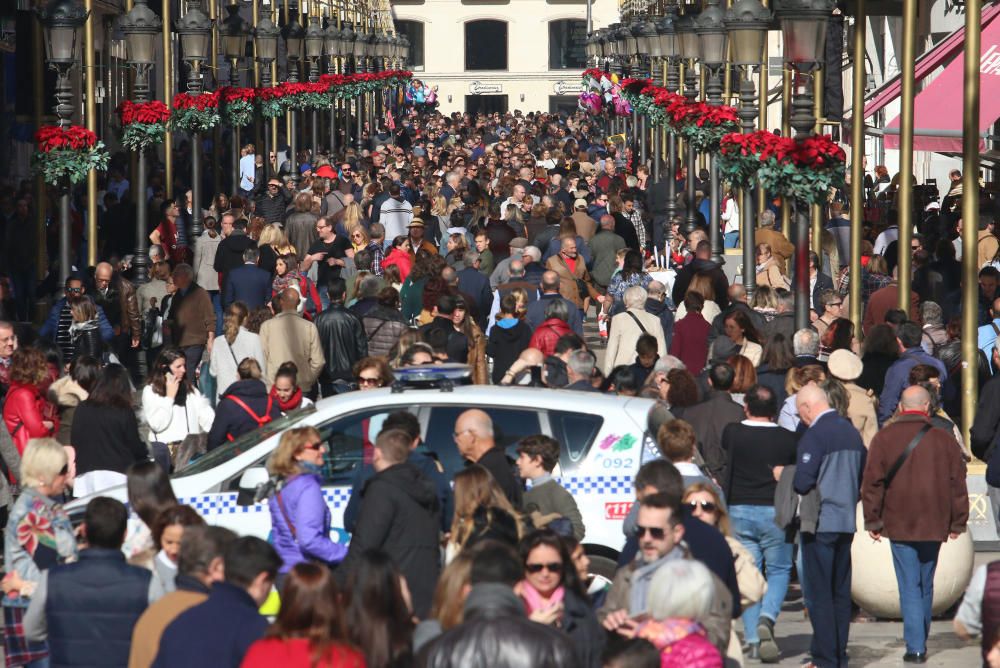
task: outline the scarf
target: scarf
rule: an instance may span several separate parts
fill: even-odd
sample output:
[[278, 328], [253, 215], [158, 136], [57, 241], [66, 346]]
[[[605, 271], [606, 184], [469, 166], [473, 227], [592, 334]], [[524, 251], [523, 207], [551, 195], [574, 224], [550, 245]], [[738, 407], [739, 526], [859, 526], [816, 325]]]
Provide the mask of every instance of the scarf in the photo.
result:
[[633, 616], [647, 612], [647, 602], [650, 585], [655, 573], [661, 566], [669, 561], [684, 558], [684, 550], [678, 545], [660, 559], [650, 563], [642, 563], [632, 572], [630, 593], [629, 614]]
[[566, 589], [562, 586], [557, 587], [547, 599], [532, 586], [526, 579], [521, 582], [521, 591], [520, 595], [525, 605], [526, 613], [529, 616], [537, 610], [546, 609], [558, 604], [563, 601]]
[[276, 401], [282, 413], [286, 413], [300, 407], [302, 400], [302, 391], [298, 386], [295, 391], [288, 400], [287, 402], [281, 400], [278, 395], [275, 388], [272, 386], [270, 394], [272, 398]]

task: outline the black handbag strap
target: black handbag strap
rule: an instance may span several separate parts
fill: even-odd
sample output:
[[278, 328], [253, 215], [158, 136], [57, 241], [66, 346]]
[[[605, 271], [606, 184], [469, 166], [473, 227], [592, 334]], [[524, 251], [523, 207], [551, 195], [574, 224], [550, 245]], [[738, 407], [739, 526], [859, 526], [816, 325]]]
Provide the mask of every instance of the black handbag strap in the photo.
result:
[[636, 315], [630, 311], [626, 310], [625, 312], [630, 316], [640, 329], [643, 334], [648, 334], [646, 329]]
[[893, 465], [888, 471], [883, 479], [883, 494], [886, 493], [892, 481], [898, 472], [915, 448], [925, 435], [933, 428], [933, 424], [927, 423], [918, 431]]

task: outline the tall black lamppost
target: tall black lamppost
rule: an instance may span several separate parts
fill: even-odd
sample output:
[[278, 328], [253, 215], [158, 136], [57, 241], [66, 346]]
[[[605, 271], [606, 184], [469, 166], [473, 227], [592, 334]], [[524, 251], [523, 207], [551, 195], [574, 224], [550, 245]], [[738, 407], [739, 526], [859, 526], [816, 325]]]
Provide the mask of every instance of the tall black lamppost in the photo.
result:
[[[147, 5], [145, 0], [135, 0], [133, 8], [119, 20], [119, 26], [125, 37], [128, 63], [135, 70], [134, 95], [136, 103], [148, 102], [149, 88], [149, 78], [154, 62], [156, 46], [162, 35], [162, 20]], [[134, 282], [140, 284], [148, 281], [148, 242], [147, 171], [145, 159], [145, 151], [140, 149], [138, 153], [137, 181], [135, 189], [136, 213], [136, 248], [133, 262], [134, 270]]]
[[[659, 44], [656, 23], [641, 16], [637, 30], [637, 53], [640, 72], [639, 77], [650, 77], [655, 85], [659, 83], [662, 76], [659, 70]], [[642, 116], [637, 127], [637, 133], [640, 139], [640, 164], [647, 164], [648, 156], [647, 147], [651, 147], [653, 155], [653, 163], [654, 171], [658, 174], [659, 142], [655, 140], [659, 133], [650, 124], [646, 116]]]
[[[286, 48], [288, 79], [289, 83], [299, 83], [298, 73], [305, 31], [299, 20], [299, 11], [296, 3], [289, 2], [289, 15], [283, 32]], [[298, 182], [297, 149], [297, 111], [292, 108], [289, 112], [290, 125], [288, 134], [290, 179], [295, 186]]]
[[[208, 58], [212, 27], [212, 20], [202, 11], [201, 0], [187, 0], [185, 15], [175, 22], [175, 32], [179, 35], [183, 57], [190, 67], [187, 84], [188, 94], [199, 95], [203, 88], [200, 67], [202, 62]], [[191, 186], [192, 194], [191, 235], [195, 237], [200, 236], [203, 231], [201, 201], [201, 135], [196, 131], [191, 134], [192, 181]]]
[[[680, 57], [685, 66], [684, 73], [684, 87], [683, 94], [691, 103], [698, 98], [697, 78], [694, 71], [694, 66], [699, 56], [699, 45], [693, 13], [694, 7], [689, 4], [684, 15], [678, 17], [675, 26], [680, 45]], [[689, 140], [686, 147], [687, 176], [685, 180], [686, 194], [686, 213], [684, 223], [680, 229], [686, 237], [698, 227], [697, 212], [695, 199], [696, 150]]]
[[[721, 105], [723, 89], [721, 71], [726, 62], [728, 38], [724, 22], [724, 13], [719, 4], [719, 0], [707, 0], [707, 4], [696, 21], [701, 60], [708, 73], [706, 89], [706, 97], [708, 104]], [[724, 263], [720, 223], [721, 193], [717, 156], [714, 152], [709, 155], [710, 195], [709, 233], [713, 260], [720, 263]]]
[[[815, 124], [813, 92], [811, 73], [820, 67], [825, 55], [826, 25], [835, 5], [834, 0], [775, 0], [775, 12], [780, 22], [783, 35], [785, 62], [794, 69], [794, 78], [790, 124], [796, 132], [795, 140], [802, 140], [813, 132]], [[808, 257], [809, 249], [810, 203], [795, 201], [795, 327], [800, 330], [809, 326], [810, 282]]]
[[[343, 73], [348, 74], [350, 70], [350, 65], [354, 50], [355, 42], [358, 36], [356, 32], [349, 26], [344, 26], [341, 32], [342, 55], [344, 56], [344, 68]], [[345, 149], [351, 146], [354, 123], [354, 117], [352, 113], [351, 99], [344, 99], [345, 121], [344, 146]], [[357, 124], [360, 129], [360, 113], [357, 116]], [[355, 102], [360, 112], [360, 101]]]
[[[666, 7], [664, 15], [657, 24], [658, 39], [660, 52], [665, 61], [666, 73], [666, 90], [676, 93], [679, 85], [677, 68], [679, 51], [678, 36], [675, 25], [677, 8], [675, 2], [669, 2]], [[666, 132], [667, 148], [667, 190], [666, 219], [664, 235], [665, 240], [669, 242], [671, 235], [673, 221], [677, 213], [676, 171], [677, 167], [677, 143], [676, 136], [671, 132]]]
[[[258, 21], [253, 30], [253, 38], [256, 50], [257, 59], [260, 64], [261, 80], [261, 85], [264, 89], [272, 86], [271, 64], [276, 60], [278, 38], [280, 34], [280, 30], [274, 23], [269, 14], [265, 13], [264, 18]], [[270, 159], [271, 145], [271, 127], [265, 127], [264, 136], [264, 175], [265, 183], [271, 176], [272, 167]]]
[[[355, 70], [358, 74], [367, 72], [365, 60], [367, 35], [362, 30], [359, 25], [353, 30], [354, 38], [351, 43], [353, 56], [355, 63]], [[355, 148], [360, 153], [363, 143], [363, 129], [365, 114], [365, 110], [364, 95], [356, 97], [356, 119]]]
[[[251, 30], [250, 24], [241, 17], [239, 4], [226, 5], [227, 17], [220, 23], [220, 32], [223, 50], [225, 57], [230, 63], [229, 78], [229, 86], [235, 88], [240, 86], [239, 62], [245, 55], [246, 44]], [[233, 130], [233, 186], [231, 192], [237, 192], [240, 180], [240, 168], [239, 164], [241, 147], [240, 128], [236, 126]]]
[[[320, 17], [315, 15], [309, 17], [304, 39], [306, 56], [309, 61], [309, 82], [318, 84], [320, 73], [319, 69], [320, 61], [323, 55], [325, 36]], [[318, 110], [314, 108], [311, 111], [311, 148], [313, 156], [317, 156], [319, 147], [318, 138]]]
[[[330, 17], [330, 23], [325, 32], [324, 48], [328, 58], [327, 67], [328, 74], [337, 74], [338, 66], [338, 59], [344, 55], [344, 47], [342, 37], [342, 32], [338, 26], [336, 18]], [[334, 99], [330, 112], [330, 145], [331, 159], [335, 160], [337, 148], [337, 112], [340, 100]]]
[[[56, 72], [55, 105], [54, 109], [60, 128], [70, 125], [73, 111], [70, 73], [80, 58], [82, 37], [81, 32], [89, 13], [74, 0], [54, 0], [36, 13], [43, 25], [45, 36], [46, 59], [50, 68]], [[72, 266], [71, 251], [70, 184], [65, 182], [60, 185], [60, 225], [59, 229], [60, 247], [60, 281], [63, 286], [66, 278], [70, 275]], [[41, 201], [36, 206], [45, 206]]]
[[[759, 65], [771, 19], [771, 12], [758, 0], [738, 0], [726, 13], [725, 24], [730, 36], [734, 63], [741, 68], [743, 74], [740, 87], [740, 107], [739, 112], [743, 133], [753, 133], [758, 112], [755, 87], [753, 81], [753, 72]], [[741, 206], [742, 229], [741, 238], [743, 253], [743, 283], [748, 295], [752, 296], [756, 288], [755, 279], [756, 275], [755, 210], [751, 186], [747, 184], [743, 190]]]

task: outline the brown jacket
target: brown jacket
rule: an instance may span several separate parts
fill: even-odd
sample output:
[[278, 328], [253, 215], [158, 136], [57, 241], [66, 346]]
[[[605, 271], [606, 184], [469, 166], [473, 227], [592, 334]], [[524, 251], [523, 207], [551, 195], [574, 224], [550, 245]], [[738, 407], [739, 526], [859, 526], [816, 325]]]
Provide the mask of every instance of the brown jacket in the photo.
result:
[[763, 227], [756, 230], [756, 236], [755, 240], [757, 244], [766, 243], [771, 246], [772, 254], [778, 262], [778, 266], [783, 274], [787, 274], [787, 266], [788, 260], [794, 255], [794, 247], [790, 242], [785, 235], [777, 231], [771, 227]]
[[489, 376], [486, 358], [486, 338], [480, 328], [474, 322], [470, 321], [471, 336], [466, 337], [469, 339], [468, 356], [468, 363], [471, 368], [473, 384], [489, 384]]
[[138, 339], [141, 334], [139, 307], [135, 286], [129, 281], [119, 276], [115, 278], [123, 321], [111, 323], [117, 335], [120, 332], [129, 332], [132, 338]]
[[878, 425], [876, 411], [877, 399], [872, 390], [862, 388], [853, 382], [845, 382], [843, 384], [848, 393], [849, 401], [847, 417], [859, 432], [866, 448], [870, 446], [871, 442], [878, 430]]
[[588, 242], [596, 233], [598, 225], [596, 221], [583, 211], [574, 211], [571, 217], [575, 224], [576, 230], [578, 235]]
[[977, 269], [982, 267], [992, 261], [1000, 248], [1000, 240], [994, 233], [987, 230], [980, 230], [978, 234], [977, 243]]
[[282, 312], [263, 323], [259, 333], [266, 363], [266, 374], [268, 385], [273, 384], [278, 369], [284, 362], [291, 361], [295, 363], [298, 369], [298, 381], [304, 392], [310, 392], [325, 364], [325, 355], [319, 341], [319, 335], [315, 324], [292, 312]]
[[555, 272], [559, 275], [560, 283], [560, 293], [562, 297], [572, 302], [579, 308], [583, 309], [583, 300], [588, 295], [581, 295], [578, 282], [583, 280], [590, 297], [596, 299], [600, 294], [594, 287], [583, 257], [578, 255], [574, 271], [571, 271], [560, 253], [549, 258], [546, 264], [546, 268]]
[[950, 533], [960, 533], [966, 530], [969, 513], [969, 502], [966, 484], [966, 466], [962, 451], [952, 434], [935, 427], [927, 432], [895, 475], [887, 491], [883, 480], [915, 435], [928, 420], [925, 415], [905, 413], [899, 415], [876, 434], [870, 445], [860, 491], [866, 530], [879, 531], [887, 538], [898, 541], [946, 541]]
[[[872, 327], [884, 323], [886, 313], [890, 310], [898, 308], [898, 283], [894, 281], [885, 287], [873, 292], [868, 301], [864, 314], [862, 329], [865, 335], [869, 333]], [[911, 289], [910, 302], [910, 319], [915, 322], [920, 323], [919, 295]]]
[[193, 283], [187, 294], [181, 297], [179, 292], [175, 293], [173, 304], [171, 308], [172, 332], [174, 344], [181, 348], [198, 345], [206, 345], [209, 332], [215, 333], [216, 323], [216, 315], [209, 295], [205, 290]]
[[147, 608], [138, 620], [133, 630], [128, 668], [150, 668], [157, 655], [161, 639], [166, 627], [185, 611], [207, 600], [207, 593], [179, 590], [167, 594]]

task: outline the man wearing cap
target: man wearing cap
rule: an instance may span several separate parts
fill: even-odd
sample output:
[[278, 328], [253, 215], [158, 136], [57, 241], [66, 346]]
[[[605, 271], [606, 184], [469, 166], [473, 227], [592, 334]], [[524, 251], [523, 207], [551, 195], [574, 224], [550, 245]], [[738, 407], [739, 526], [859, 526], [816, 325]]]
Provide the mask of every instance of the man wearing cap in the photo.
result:
[[876, 399], [873, 391], [859, 386], [854, 382], [861, 374], [863, 370], [863, 361], [854, 353], [845, 349], [840, 349], [835, 351], [830, 355], [827, 364], [830, 375], [841, 381], [848, 394], [849, 402], [847, 413], [847, 417], [859, 432], [866, 448], [870, 446], [872, 440], [878, 431], [878, 424], [876, 412]]
[[424, 221], [420, 218], [414, 217], [407, 227], [407, 233], [414, 255], [420, 250], [424, 250], [431, 254], [438, 254], [438, 251], [432, 243], [425, 238], [426, 227]]
[[598, 225], [596, 220], [586, 213], [588, 206], [586, 200], [581, 198], [573, 201], [573, 212], [571, 217], [576, 226], [577, 234], [589, 243], [597, 231]]
[[255, 201], [255, 214], [264, 218], [266, 224], [282, 221], [286, 210], [291, 200], [291, 195], [282, 184], [281, 180], [276, 177], [268, 179], [266, 190], [258, 195]]

